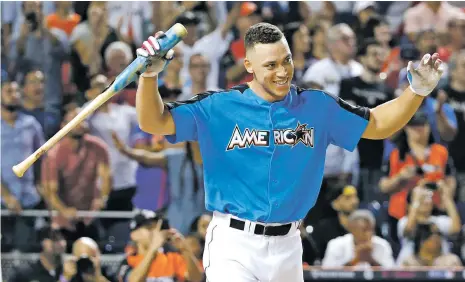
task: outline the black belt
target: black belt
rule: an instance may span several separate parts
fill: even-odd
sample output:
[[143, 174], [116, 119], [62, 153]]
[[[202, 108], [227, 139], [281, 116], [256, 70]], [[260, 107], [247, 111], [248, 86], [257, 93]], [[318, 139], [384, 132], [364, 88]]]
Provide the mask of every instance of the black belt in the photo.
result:
[[[276, 226], [265, 226], [257, 223], [254, 230], [254, 234], [258, 235], [273, 236], [283, 236], [288, 234], [292, 226], [292, 223]], [[240, 220], [232, 218], [230, 220], [230, 227], [233, 228], [240, 230], [244, 230], [245, 228], [245, 221]]]

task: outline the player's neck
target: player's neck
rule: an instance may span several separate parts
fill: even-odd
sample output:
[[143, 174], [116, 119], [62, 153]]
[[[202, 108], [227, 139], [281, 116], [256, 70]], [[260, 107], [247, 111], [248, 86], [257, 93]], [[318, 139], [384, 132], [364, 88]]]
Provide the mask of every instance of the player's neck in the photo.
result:
[[251, 82], [247, 83], [250, 89], [258, 96], [266, 101], [271, 103], [279, 101], [285, 98], [283, 97], [276, 97], [267, 92], [259, 83], [258, 84], [254, 78]]

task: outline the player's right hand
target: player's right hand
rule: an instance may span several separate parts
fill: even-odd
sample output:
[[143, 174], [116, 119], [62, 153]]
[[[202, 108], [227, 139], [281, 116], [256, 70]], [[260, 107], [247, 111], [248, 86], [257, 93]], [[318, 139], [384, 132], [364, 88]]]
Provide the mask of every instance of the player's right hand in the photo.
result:
[[172, 49], [167, 52], [165, 56], [161, 57], [158, 53], [160, 49], [160, 45], [158, 44], [157, 39], [164, 36], [164, 32], [160, 31], [153, 36], [150, 36], [147, 40], [143, 42], [142, 46], [136, 50], [137, 56], [141, 56], [146, 58], [149, 60], [147, 68], [141, 76], [149, 77], [153, 77], [159, 74], [174, 57], [174, 52]]

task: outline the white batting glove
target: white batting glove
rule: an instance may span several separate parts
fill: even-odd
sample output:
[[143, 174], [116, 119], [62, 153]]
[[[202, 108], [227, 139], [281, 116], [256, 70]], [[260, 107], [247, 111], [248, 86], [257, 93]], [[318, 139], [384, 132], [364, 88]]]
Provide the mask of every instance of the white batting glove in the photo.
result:
[[439, 55], [435, 52], [432, 56], [429, 54], [424, 55], [417, 68], [415, 69], [411, 60], [407, 67], [407, 77], [410, 84], [410, 89], [415, 93], [422, 96], [428, 96], [434, 89], [437, 85], [443, 73], [442, 61], [439, 59]]
[[165, 35], [162, 31], [158, 31], [154, 36], [150, 36], [147, 40], [143, 42], [142, 46], [136, 50], [137, 56], [141, 56], [147, 58], [149, 61], [148, 65], [145, 71], [141, 76], [146, 77], [153, 77], [157, 75], [162, 72], [168, 63], [172, 60], [174, 56], [174, 52], [172, 49], [168, 51], [164, 57], [160, 57], [157, 52], [160, 50], [160, 46], [157, 41], [157, 39]]

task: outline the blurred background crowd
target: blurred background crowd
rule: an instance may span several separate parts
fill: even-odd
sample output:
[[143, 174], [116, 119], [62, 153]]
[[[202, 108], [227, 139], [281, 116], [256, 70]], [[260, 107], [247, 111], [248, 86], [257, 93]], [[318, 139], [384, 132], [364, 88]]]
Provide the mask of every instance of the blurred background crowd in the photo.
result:
[[[29, 155], [75, 116], [81, 108], [98, 96], [135, 57], [135, 51], [147, 37], [178, 22], [187, 28], [188, 36], [175, 47], [175, 58], [159, 78], [160, 93], [165, 101], [184, 100], [202, 92], [226, 88], [252, 80], [242, 64], [246, 53], [242, 41], [249, 26], [264, 21], [279, 25], [292, 50], [295, 69], [294, 84], [303, 88], [318, 88], [339, 96], [354, 105], [374, 107], [398, 96], [407, 87], [406, 66], [409, 61], [417, 62], [424, 54], [438, 52], [446, 67], [443, 79], [405, 128], [386, 141], [361, 140], [354, 153], [332, 146], [328, 147], [324, 178], [319, 199], [302, 226], [303, 258], [306, 265], [336, 267], [364, 264], [390, 267], [439, 266], [446, 267], [461, 266], [465, 261], [465, 25], [465, 5], [461, 2], [366, 1], [320, 2], [232, 2], [188, 1], [156, 2], [129, 1], [119, 2], [52, 2], [1, 2], [1, 143], [2, 253], [39, 253], [39, 259], [11, 270], [11, 281], [24, 281], [33, 276], [40, 281], [56, 281], [57, 276], [72, 281], [80, 274], [89, 281], [135, 281], [134, 273], [153, 277], [174, 276], [191, 281], [202, 281], [202, 256], [206, 229], [211, 218], [204, 205], [202, 160], [196, 143], [169, 144], [163, 137], [147, 134], [138, 127], [135, 108], [136, 81], [100, 108], [55, 146], [19, 180], [10, 169]], [[126, 254], [114, 269], [105, 269], [99, 260], [102, 254]], [[26, 210], [57, 211], [57, 216], [20, 216]], [[117, 212], [114, 218], [98, 218], [99, 211]], [[97, 216], [81, 216], [78, 211], [95, 211]], [[71, 255], [69, 260], [55, 259], [65, 253]], [[143, 261], [153, 255], [152, 265]], [[177, 230], [166, 235], [168, 226]]]

